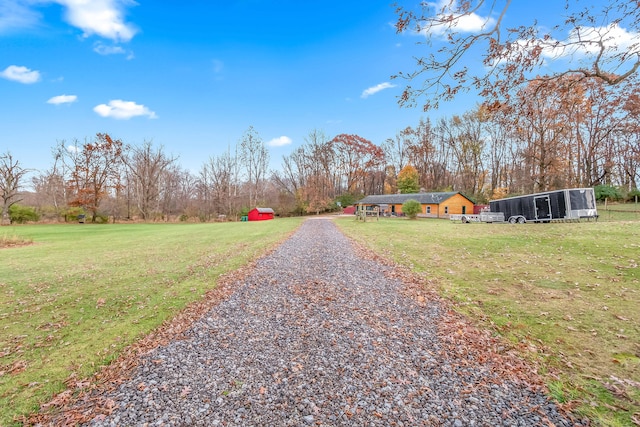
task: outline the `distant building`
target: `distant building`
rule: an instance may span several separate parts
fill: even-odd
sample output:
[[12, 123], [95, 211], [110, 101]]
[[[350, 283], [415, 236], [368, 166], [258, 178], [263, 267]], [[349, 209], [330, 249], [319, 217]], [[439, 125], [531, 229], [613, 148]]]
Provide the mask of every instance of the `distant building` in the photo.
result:
[[348, 214], [352, 215], [355, 214], [356, 208], [355, 206], [348, 206], [343, 209], [343, 214], [347, 215]]
[[448, 218], [450, 214], [472, 214], [474, 211], [474, 202], [460, 192], [435, 192], [431, 193], [394, 194], [380, 195], [371, 195], [361, 199], [358, 203], [363, 205], [364, 209], [371, 209], [378, 207], [382, 215], [402, 215], [402, 204], [407, 200], [412, 199], [418, 201], [422, 206], [422, 213], [418, 215], [422, 217], [441, 218]]
[[249, 221], [253, 221], [268, 220], [274, 219], [274, 213], [273, 209], [269, 208], [255, 208], [248, 212], [247, 216]]

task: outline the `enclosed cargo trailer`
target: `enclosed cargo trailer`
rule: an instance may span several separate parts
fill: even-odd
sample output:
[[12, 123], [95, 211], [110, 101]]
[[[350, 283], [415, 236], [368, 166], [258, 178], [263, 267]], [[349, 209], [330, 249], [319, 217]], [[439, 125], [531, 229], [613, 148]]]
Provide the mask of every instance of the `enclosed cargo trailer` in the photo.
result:
[[557, 190], [495, 200], [489, 202], [490, 211], [496, 213], [500, 212], [504, 214], [505, 220], [511, 223], [566, 221], [577, 221], [584, 218], [589, 219], [598, 217], [594, 190], [590, 188], [575, 188], [571, 189]]

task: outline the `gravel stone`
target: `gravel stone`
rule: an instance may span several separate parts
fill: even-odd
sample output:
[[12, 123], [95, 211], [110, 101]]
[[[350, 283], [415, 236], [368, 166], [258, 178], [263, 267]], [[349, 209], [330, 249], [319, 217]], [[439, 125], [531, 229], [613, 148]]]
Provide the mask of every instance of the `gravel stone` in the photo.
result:
[[86, 425], [97, 427], [114, 425], [209, 426], [472, 426], [576, 426], [543, 394], [509, 378], [501, 378], [490, 367], [470, 357], [463, 367], [454, 362], [456, 355], [447, 355], [436, 333], [437, 323], [442, 310], [438, 302], [420, 304], [402, 293], [403, 283], [384, 274], [389, 268], [377, 262], [359, 257], [351, 243], [329, 219], [308, 219], [297, 232], [269, 255], [259, 260], [252, 273], [239, 283], [235, 292], [194, 324], [184, 339], [176, 340], [145, 355], [130, 379], [106, 397], [117, 402], [111, 415], [98, 417]]

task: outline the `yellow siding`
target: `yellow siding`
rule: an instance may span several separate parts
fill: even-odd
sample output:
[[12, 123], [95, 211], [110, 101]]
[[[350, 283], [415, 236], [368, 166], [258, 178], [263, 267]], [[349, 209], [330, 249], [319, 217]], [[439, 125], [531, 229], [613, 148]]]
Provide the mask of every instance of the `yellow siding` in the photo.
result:
[[464, 197], [460, 194], [456, 194], [442, 203], [440, 205], [440, 216], [445, 215], [445, 210], [447, 207], [447, 214], [463, 214], [463, 207], [467, 207], [466, 208], [464, 213], [469, 214], [473, 214], [473, 203]]

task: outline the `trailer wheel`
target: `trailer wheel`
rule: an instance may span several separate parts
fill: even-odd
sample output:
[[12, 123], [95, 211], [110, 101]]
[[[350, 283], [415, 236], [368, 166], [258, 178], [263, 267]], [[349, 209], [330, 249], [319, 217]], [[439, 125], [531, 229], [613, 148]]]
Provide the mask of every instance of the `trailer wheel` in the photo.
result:
[[526, 219], [524, 217], [520, 217], [517, 219], [517, 223], [519, 224], [523, 224], [526, 223]]
[[517, 222], [517, 218], [515, 217], [510, 217], [508, 221], [511, 224], [516, 224]]

